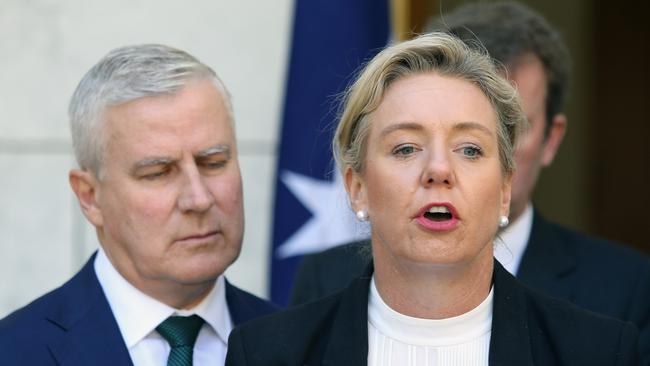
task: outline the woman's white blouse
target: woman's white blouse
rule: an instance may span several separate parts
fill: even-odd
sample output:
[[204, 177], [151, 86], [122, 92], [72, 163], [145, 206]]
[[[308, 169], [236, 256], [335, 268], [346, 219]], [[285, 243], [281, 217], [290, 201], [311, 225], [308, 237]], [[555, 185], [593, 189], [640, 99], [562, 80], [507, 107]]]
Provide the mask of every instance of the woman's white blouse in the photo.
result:
[[371, 282], [368, 309], [368, 325], [369, 343], [368, 366], [470, 366], [488, 365], [489, 348], [492, 318], [493, 288], [482, 303], [471, 311], [456, 317], [438, 320], [415, 318], [398, 313], [389, 307], [380, 297], [373, 278]]

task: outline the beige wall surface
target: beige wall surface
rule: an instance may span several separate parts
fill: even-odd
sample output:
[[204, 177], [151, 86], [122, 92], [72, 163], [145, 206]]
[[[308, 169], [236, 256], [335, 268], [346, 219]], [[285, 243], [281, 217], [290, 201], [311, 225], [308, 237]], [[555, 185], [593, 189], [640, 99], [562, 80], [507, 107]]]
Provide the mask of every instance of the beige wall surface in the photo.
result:
[[265, 295], [275, 152], [293, 9], [291, 0], [267, 1], [203, 0], [188, 2], [165, 0], [64, 1], [44, 0], [3, 0], [0, 4], [0, 41], [3, 51], [0, 61], [0, 223], [0, 317], [61, 284], [80, 268], [97, 246], [94, 233], [81, 214], [67, 182], [67, 171], [75, 165], [71, 150], [66, 111], [69, 97], [83, 74], [109, 50], [123, 45], [141, 43], [163, 43], [186, 50], [214, 68], [224, 81], [233, 96], [245, 196], [246, 231], [242, 256], [227, 274], [231, 281], [259, 295]]

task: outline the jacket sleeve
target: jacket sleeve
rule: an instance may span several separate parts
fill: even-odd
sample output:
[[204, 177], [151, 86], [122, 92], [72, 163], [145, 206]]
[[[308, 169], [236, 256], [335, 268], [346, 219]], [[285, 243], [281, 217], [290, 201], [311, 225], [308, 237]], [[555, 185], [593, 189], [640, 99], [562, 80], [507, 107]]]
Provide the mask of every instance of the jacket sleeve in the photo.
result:
[[616, 365], [623, 366], [644, 365], [648, 366], [650, 364], [640, 363], [639, 346], [639, 335], [636, 326], [628, 322], [622, 328], [617, 355], [617, 361]]
[[318, 261], [313, 255], [306, 255], [301, 260], [296, 274], [290, 300], [289, 305], [297, 305], [311, 301], [323, 296], [322, 285], [319, 280], [318, 274], [319, 270]]
[[641, 358], [646, 362], [642, 365], [650, 365], [650, 259], [646, 263], [640, 274], [638, 283], [632, 299], [633, 308], [630, 310], [628, 319], [636, 323], [639, 329], [639, 347]]

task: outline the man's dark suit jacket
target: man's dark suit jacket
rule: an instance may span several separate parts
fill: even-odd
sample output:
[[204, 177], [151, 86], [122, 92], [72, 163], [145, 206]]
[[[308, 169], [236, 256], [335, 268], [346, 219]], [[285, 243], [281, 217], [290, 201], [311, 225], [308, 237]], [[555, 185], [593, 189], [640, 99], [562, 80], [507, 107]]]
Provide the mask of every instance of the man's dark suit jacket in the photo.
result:
[[[93, 264], [95, 256], [94, 254], [80, 272], [61, 287], [52, 291], [23, 308], [16, 311], [0, 321], [0, 364], [4, 366], [22, 365], [97, 366], [104, 365], [119, 366], [132, 364], [128, 351], [106, 297], [97, 278]], [[226, 281], [226, 300], [233, 322], [238, 325], [250, 319], [276, 311], [276, 306], [237, 288]]]
[[[650, 260], [642, 254], [622, 246], [600, 239], [580, 234], [545, 220], [535, 211], [530, 239], [521, 261], [517, 278], [522, 282], [533, 288], [552, 296], [568, 300], [581, 307], [599, 313], [635, 323], [641, 332], [640, 345], [642, 355], [650, 365]], [[369, 241], [336, 247], [321, 253], [305, 256], [298, 270], [294, 287], [291, 303], [298, 304], [318, 298], [342, 289], [362, 272], [370, 257]]]
[[[496, 260], [493, 279], [494, 289], [492, 331], [490, 341], [489, 365], [565, 365], [569, 366], [584, 365], [594, 366], [607, 365], [638, 365], [637, 329], [631, 324], [583, 310], [563, 300], [552, 298], [530, 289], [516, 280]], [[366, 366], [368, 350], [367, 311], [369, 287], [372, 270], [371, 265], [365, 273], [342, 291], [321, 299], [268, 316], [257, 319], [237, 328], [230, 334], [226, 366], [274, 366], [327, 365]]]

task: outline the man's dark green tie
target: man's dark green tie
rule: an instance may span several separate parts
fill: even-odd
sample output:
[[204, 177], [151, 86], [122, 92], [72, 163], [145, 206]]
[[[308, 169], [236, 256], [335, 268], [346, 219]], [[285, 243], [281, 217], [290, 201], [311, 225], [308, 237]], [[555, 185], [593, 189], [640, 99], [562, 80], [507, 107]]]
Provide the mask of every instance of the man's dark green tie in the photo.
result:
[[196, 315], [187, 317], [179, 316], [171, 316], [161, 323], [155, 330], [167, 340], [171, 347], [171, 349], [166, 366], [192, 366], [193, 354], [193, 349], [195, 342], [204, 320]]

